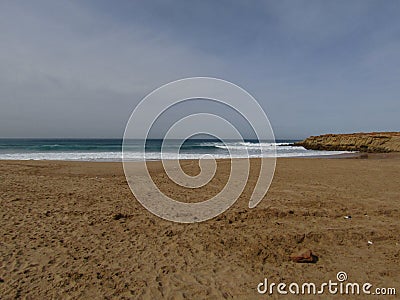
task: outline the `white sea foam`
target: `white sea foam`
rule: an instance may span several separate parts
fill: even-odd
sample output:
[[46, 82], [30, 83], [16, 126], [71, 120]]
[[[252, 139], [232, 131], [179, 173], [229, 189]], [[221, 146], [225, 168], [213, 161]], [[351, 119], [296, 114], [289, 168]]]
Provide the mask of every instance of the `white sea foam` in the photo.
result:
[[[118, 151], [108, 152], [82, 152], [78, 151], [58, 152], [47, 151], [45, 152], [32, 152], [10, 153], [0, 153], [0, 160], [60, 160], [83, 161], [122, 161], [122, 153]], [[250, 143], [252, 145], [229, 145], [225, 146], [220, 144], [214, 146], [221, 149], [230, 150], [232, 158], [241, 158], [246, 157], [243, 150], [247, 150], [249, 157], [273, 157], [274, 154], [272, 150], [274, 146], [270, 143], [260, 151], [260, 147], [256, 144]], [[317, 156], [333, 155], [345, 153], [350, 153], [345, 151], [321, 151], [307, 150], [302, 147], [284, 146], [282, 142], [282, 146], [276, 143], [276, 157], [294, 157]], [[144, 155], [140, 152], [133, 151], [131, 152], [125, 152], [125, 159], [133, 161], [152, 160], [161, 160], [161, 152], [148, 152]], [[199, 159], [206, 153], [174, 153], [164, 152], [162, 156], [165, 159]], [[228, 151], [220, 153], [211, 153], [207, 153], [216, 159], [230, 158]]]

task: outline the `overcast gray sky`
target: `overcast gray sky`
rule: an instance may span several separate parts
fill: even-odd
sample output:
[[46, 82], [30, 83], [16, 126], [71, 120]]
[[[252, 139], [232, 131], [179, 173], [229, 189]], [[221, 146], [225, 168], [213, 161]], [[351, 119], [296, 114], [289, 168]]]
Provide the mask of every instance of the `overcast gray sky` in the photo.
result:
[[228, 80], [244, 88], [258, 100], [268, 116], [278, 138], [301, 138], [311, 135], [333, 132], [340, 132], [400, 130], [400, 1], [179, 1], [71, 1], [26, 1], [0, 1], [0, 137], [122, 137], [126, 123], [136, 104], [147, 94], [163, 84], [181, 78], [197, 76], [210, 76]]

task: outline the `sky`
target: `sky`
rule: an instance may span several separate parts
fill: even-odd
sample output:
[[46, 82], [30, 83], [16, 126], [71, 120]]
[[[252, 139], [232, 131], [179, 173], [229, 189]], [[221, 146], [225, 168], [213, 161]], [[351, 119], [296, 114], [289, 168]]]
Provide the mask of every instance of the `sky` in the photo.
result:
[[[241, 86], [257, 99], [267, 115], [278, 139], [299, 139], [325, 133], [400, 131], [400, 1], [393, 0], [379, 1], [358, 0], [346, 1], [191, 1], [184, 0], [126, 1], [51, 1], [0, 1], [0, 137], [46, 137], [117, 138], [122, 137], [127, 122], [136, 105], [149, 93], [164, 84], [187, 77], [206, 76], [224, 79]], [[176, 106], [167, 119], [193, 112], [214, 112], [230, 115], [227, 109], [197, 100], [192, 105]]]

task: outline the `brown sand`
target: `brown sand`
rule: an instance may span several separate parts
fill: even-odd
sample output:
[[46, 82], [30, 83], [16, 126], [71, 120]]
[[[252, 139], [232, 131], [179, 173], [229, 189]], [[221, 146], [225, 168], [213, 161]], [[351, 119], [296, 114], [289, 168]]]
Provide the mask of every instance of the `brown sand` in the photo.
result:
[[[337, 272], [344, 271], [352, 282], [370, 282], [376, 287], [395, 287], [400, 294], [400, 157], [396, 156], [385, 159], [379, 156], [371, 159], [278, 159], [276, 173], [271, 187], [265, 199], [255, 209], [248, 209], [247, 204], [251, 189], [251, 183], [234, 206], [222, 215], [206, 222], [193, 224], [177, 224], [160, 219], [147, 211], [135, 200], [128, 187], [120, 163], [16, 161], [0, 161], [0, 202], [1, 206], [0, 243], [0, 299], [26, 297], [31, 299], [62, 298], [214, 299], [229, 298], [247, 299], [274, 298], [278, 295], [257, 295], [256, 286], [266, 277], [271, 282], [313, 282], [317, 284], [330, 280], [335, 281]], [[181, 190], [166, 179], [158, 163], [149, 164], [156, 181], [165, 191], [190, 202], [215, 193], [214, 189], [223, 183], [229, 167], [229, 161], [221, 161], [215, 182], [211, 187], [195, 192]], [[290, 254], [302, 248], [310, 248], [319, 259], [316, 264], [301, 264], [290, 261]], [[190, 173], [197, 173], [197, 162], [185, 161], [183, 166]], [[344, 215], [351, 215], [352, 219], [344, 219]]]

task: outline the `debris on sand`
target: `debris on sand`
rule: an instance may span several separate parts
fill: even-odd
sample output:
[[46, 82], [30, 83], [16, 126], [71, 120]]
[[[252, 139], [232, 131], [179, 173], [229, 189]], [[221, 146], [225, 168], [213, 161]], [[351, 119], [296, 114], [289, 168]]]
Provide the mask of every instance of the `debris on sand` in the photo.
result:
[[120, 213], [118, 213], [114, 215], [113, 218], [115, 220], [125, 219], [129, 217], [128, 216], [127, 214]]
[[290, 257], [291, 260], [298, 263], [315, 263], [318, 261], [318, 257], [315, 255], [313, 255], [312, 251], [309, 249], [303, 249], [299, 251], [292, 254]]

